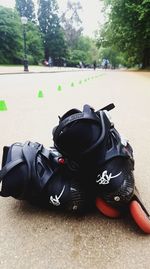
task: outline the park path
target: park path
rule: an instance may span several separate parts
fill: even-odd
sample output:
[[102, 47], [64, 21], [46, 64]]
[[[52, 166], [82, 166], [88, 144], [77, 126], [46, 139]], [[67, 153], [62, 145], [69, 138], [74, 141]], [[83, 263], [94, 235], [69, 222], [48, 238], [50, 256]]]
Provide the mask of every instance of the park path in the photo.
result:
[[[126, 72], [116, 71], [90, 70], [92, 71], [45, 74], [11, 75], [0, 76], [0, 100], [4, 100], [7, 106], [7, 111], [0, 111], [1, 136], [0, 143], [0, 158], [2, 155], [2, 149], [4, 145], [9, 145], [17, 141], [22, 142], [28, 140], [41, 142], [46, 146], [52, 145], [51, 131], [58, 121], [57, 116], [74, 107], [81, 109], [86, 102], [97, 109], [113, 102], [115, 103], [116, 107], [111, 113], [112, 118], [115, 123], [116, 128], [129, 139], [134, 149], [135, 159], [135, 175], [137, 184], [146, 205], [150, 212], [150, 110], [150, 73], [142, 72]], [[102, 216], [99, 212], [95, 212], [82, 217], [75, 217], [65, 213], [60, 214], [37, 208], [30, 205], [24, 202], [18, 201], [12, 198], [0, 198], [0, 268], [22, 269], [53, 269], [97, 269], [101, 268], [106, 269], [135, 269], [150, 269], [150, 240], [149, 236], [143, 235], [130, 218], [117, 219], [113, 220]], [[44, 97], [38, 98], [39, 91], [42, 91]]]
[[29, 65], [28, 67], [28, 71], [24, 71], [24, 66], [22, 65], [10, 66], [6, 66], [0, 65], [0, 75], [9, 74], [23, 74], [40, 73], [47, 73], [51, 72], [53, 73], [58, 72], [62, 72], [75, 71], [80, 70], [79, 68], [67, 67], [55, 67], [42, 66], [44, 65], [39, 66]]

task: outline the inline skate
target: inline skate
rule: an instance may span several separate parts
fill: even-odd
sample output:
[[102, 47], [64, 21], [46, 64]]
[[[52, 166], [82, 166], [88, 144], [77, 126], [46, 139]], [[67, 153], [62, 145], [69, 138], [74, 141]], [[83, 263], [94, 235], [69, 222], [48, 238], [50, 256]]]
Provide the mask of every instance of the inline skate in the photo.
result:
[[109, 217], [118, 217], [120, 214], [125, 213], [129, 210], [133, 218], [139, 227], [146, 233], [150, 233], [150, 217], [140, 198], [139, 192], [135, 186], [134, 172], [134, 166], [133, 149], [127, 140], [123, 139], [115, 128], [108, 115], [108, 111], [114, 108], [114, 104], [111, 104], [97, 111], [88, 105], [84, 105], [83, 111], [76, 109], [71, 109], [61, 117], [59, 117], [59, 124], [53, 130], [53, 138], [55, 147], [63, 156], [70, 169], [78, 171], [85, 186], [88, 185], [89, 191], [88, 195], [90, 196], [91, 189], [93, 191], [96, 198], [96, 207], [105, 215]]
[[85, 196], [84, 191], [80, 184], [73, 173], [70, 174], [69, 171], [64, 164], [64, 160], [57, 150], [53, 148], [48, 149], [44, 148], [42, 144], [27, 141], [24, 143], [15, 143], [8, 147], [4, 147], [3, 152], [2, 168], [0, 172], [0, 180], [1, 186], [0, 195], [4, 197], [12, 196], [17, 199], [26, 200], [34, 204], [50, 207], [64, 209], [70, 211], [79, 212], [84, 210], [85, 204]]

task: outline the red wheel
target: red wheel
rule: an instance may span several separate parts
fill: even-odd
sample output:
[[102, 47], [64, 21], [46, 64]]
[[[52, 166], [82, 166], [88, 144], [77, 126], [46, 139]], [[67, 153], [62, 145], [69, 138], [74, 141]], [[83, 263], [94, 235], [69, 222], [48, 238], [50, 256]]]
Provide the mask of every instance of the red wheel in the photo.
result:
[[145, 233], [150, 234], [150, 217], [148, 217], [148, 216], [142, 208], [139, 202], [135, 200], [133, 200], [130, 204], [130, 211], [133, 218], [136, 223]]
[[115, 208], [112, 207], [108, 204], [102, 199], [100, 198], [96, 198], [96, 206], [99, 210], [100, 212], [104, 214], [104, 215], [108, 217], [115, 218], [119, 217], [121, 213], [120, 212], [120, 211]]

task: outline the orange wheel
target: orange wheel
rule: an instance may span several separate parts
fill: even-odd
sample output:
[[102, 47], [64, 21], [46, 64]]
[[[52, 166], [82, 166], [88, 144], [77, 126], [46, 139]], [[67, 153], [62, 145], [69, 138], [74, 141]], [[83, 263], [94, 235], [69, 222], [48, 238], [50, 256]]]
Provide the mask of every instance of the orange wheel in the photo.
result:
[[99, 210], [100, 212], [104, 214], [104, 215], [108, 217], [115, 218], [119, 217], [121, 213], [120, 212], [120, 211], [115, 208], [112, 207], [108, 204], [102, 199], [100, 198], [96, 198], [96, 206]]
[[139, 202], [135, 200], [133, 200], [130, 204], [130, 211], [133, 218], [136, 223], [145, 233], [150, 234], [150, 217], [148, 217], [144, 210], [142, 208]]

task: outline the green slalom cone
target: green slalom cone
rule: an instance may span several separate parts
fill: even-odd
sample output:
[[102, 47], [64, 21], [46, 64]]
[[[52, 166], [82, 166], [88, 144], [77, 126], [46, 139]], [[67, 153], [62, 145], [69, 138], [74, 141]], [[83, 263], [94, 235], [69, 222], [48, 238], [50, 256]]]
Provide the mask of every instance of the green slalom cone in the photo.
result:
[[4, 100], [0, 100], [0, 111], [6, 111], [7, 109], [7, 108], [6, 104]]
[[57, 90], [59, 91], [63, 90], [62, 89], [61, 85], [58, 85]]
[[79, 84], [82, 84], [82, 80], [81, 81], [80, 79]]
[[42, 90], [39, 90], [38, 94], [38, 98], [43, 98], [44, 96]]
[[72, 81], [71, 86], [72, 87], [74, 87], [74, 83]]

